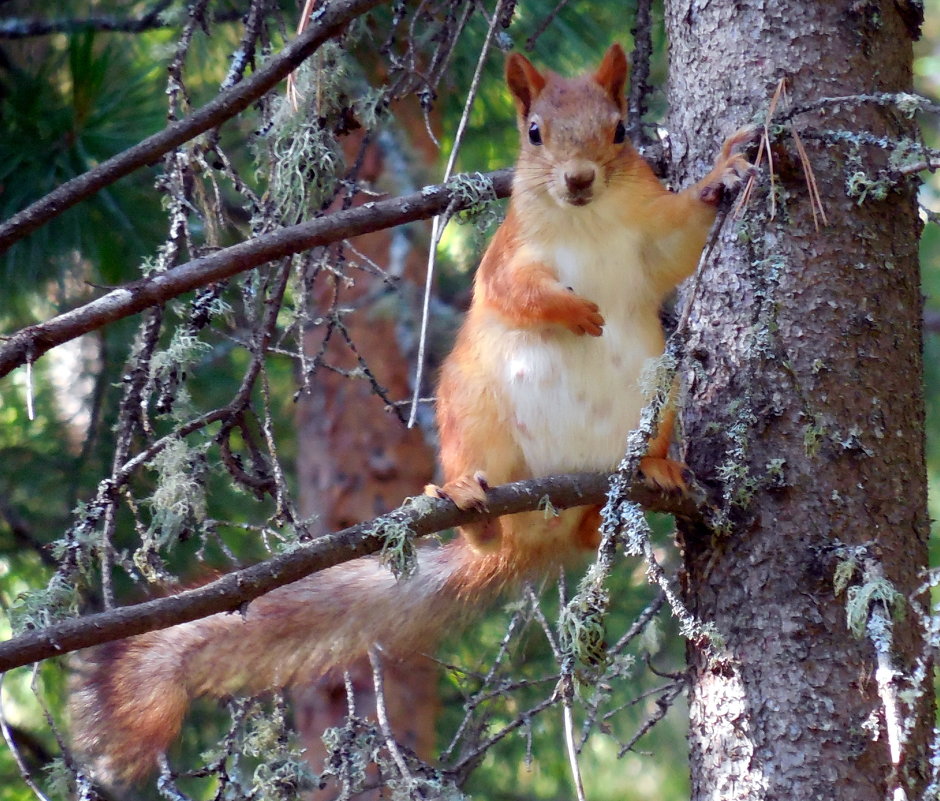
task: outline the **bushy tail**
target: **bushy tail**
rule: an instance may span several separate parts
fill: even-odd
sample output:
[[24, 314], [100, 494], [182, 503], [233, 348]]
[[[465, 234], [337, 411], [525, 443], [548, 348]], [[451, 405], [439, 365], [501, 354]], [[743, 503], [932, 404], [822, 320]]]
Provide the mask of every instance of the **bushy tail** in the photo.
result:
[[176, 737], [191, 699], [203, 695], [251, 694], [305, 680], [362, 655], [375, 644], [392, 656], [434, 647], [444, 630], [467, 617], [467, 613], [496, 594], [508, 578], [505, 559], [475, 556], [459, 539], [441, 548], [419, 548], [419, 567], [412, 579], [397, 581], [376, 558], [361, 559], [331, 568], [253, 600], [244, 614], [225, 613], [133, 637], [94, 650], [77, 669], [71, 702], [73, 739], [77, 752], [93, 762], [95, 778], [109, 784], [137, 781], [153, 770], [156, 758]]

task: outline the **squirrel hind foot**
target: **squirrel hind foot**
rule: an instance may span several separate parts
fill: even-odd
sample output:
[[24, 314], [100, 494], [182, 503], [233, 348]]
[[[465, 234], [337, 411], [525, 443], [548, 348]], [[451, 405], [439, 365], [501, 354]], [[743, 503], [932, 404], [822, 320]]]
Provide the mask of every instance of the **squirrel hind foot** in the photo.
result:
[[[430, 484], [425, 487], [425, 494], [449, 500], [462, 510], [474, 509], [480, 511], [487, 511], [486, 492], [489, 486], [486, 476], [482, 471], [477, 471], [472, 474], [466, 474], [441, 486]], [[467, 524], [460, 527], [460, 532], [474, 551], [480, 553], [490, 553], [499, 549], [502, 538], [499, 520], [494, 519]]]
[[684, 464], [667, 458], [647, 456], [640, 461], [639, 472], [645, 483], [652, 489], [671, 494], [690, 494], [689, 484], [693, 479], [692, 471]]
[[462, 510], [476, 510], [483, 511], [487, 510], [486, 491], [489, 486], [485, 474], [480, 471], [471, 474], [466, 474], [441, 486], [429, 484], [425, 487], [425, 494], [430, 496], [449, 500]]

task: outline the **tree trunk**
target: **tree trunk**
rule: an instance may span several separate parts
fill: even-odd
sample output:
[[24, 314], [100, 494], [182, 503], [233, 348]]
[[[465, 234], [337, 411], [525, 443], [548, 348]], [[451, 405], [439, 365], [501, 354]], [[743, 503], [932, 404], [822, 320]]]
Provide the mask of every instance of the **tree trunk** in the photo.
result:
[[[728, 217], [713, 256], [704, 268], [690, 321], [682, 416], [686, 460], [720, 507], [711, 530], [683, 529], [686, 603], [701, 621], [713, 624], [719, 636], [695, 638], [688, 647], [692, 674], [690, 738], [693, 799], [914, 799], [924, 787], [931, 692], [899, 711], [911, 724], [906, 733], [893, 724], [892, 690], [906, 689], [923, 643], [915, 614], [896, 620], [881, 662], [876, 659], [874, 628], [889, 603], [861, 606], [861, 637], [850, 633], [846, 620], [848, 592], [837, 593], [833, 573], [854, 546], [858, 564], [851, 583], [872, 588], [880, 572], [906, 600], [915, 595], [926, 560], [927, 525], [918, 251], [919, 221], [913, 180], [884, 172], [891, 152], [881, 141], [915, 137], [915, 126], [893, 103], [872, 100], [821, 103], [772, 129], [774, 186], [771, 190], [766, 159], [743, 221]], [[743, 124], [763, 120], [781, 77], [794, 108], [828, 97], [911, 91], [912, 46], [919, 22], [910, 4], [888, 0], [781, 0], [761, 2], [667, 1], [666, 22], [671, 51], [669, 96], [673, 153], [681, 185], [705, 172], [722, 138]], [[805, 146], [829, 222], [814, 212], [793, 129]], [[889, 741], [899, 732], [904, 742], [899, 760]]]

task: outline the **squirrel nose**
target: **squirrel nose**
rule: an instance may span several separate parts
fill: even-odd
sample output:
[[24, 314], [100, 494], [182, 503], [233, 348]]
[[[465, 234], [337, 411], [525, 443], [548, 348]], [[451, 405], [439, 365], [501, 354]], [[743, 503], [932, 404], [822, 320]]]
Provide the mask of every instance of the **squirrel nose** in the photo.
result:
[[579, 194], [591, 189], [595, 178], [595, 170], [590, 167], [586, 167], [569, 172], [565, 172], [564, 178], [568, 191], [573, 194]]

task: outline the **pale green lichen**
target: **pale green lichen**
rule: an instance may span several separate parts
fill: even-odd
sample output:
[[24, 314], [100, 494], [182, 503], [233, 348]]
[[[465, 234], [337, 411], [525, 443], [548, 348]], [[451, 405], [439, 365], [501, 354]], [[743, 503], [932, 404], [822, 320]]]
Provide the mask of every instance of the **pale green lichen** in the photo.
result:
[[[380, 561], [393, 575], [398, 580], [406, 580], [414, 575], [417, 569], [417, 553], [413, 528], [405, 522], [389, 517], [378, 519], [368, 533], [381, 539]], [[431, 499], [425, 495], [407, 499], [406, 504], [419, 510], [429, 506]]]
[[598, 564], [593, 564], [582, 580], [576, 594], [560, 612], [558, 621], [559, 643], [563, 653], [573, 658], [577, 664], [595, 671], [606, 666], [608, 659], [605, 637], [605, 623], [609, 600], [609, 593], [604, 585], [605, 575]]
[[638, 381], [638, 385], [646, 400], [649, 401], [659, 397], [664, 402], [671, 394], [679, 362], [676, 355], [667, 351], [657, 358], [651, 358], [646, 360], [641, 369]]
[[191, 447], [184, 439], [176, 438], [169, 441], [166, 446], [152, 458], [148, 466], [157, 472], [157, 486], [147, 502], [152, 511], [151, 522], [143, 536], [141, 545], [133, 555], [133, 561], [144, 576], [152, 582], [161, 578], [156, 561], [158, 552], [173, 545], [187, 528], [200, 528], [205, 519], [207, 503], [204, 479], [207, 468], [205, 457], [206, 445]]
[[64, 758], [60, 756], [55, 756], [46, 764], [43, 770], [46, 777], [46, 787], [51, 798], [60, 798], [93, 797], [91, 796], [78, 796], [75, 792], [75, 777], [73, 771], [66, 763]]
[[461, 173], [450, 179], [446, 185], [462, 209], [455, 214], [455, 220], [460, 224], [472, 223], [480, 230], [486, 230], [499, 220], [502, 216], [500, 208], [497, 204], [498, 199], [491, 178], [480, 173]]
[[[206, 496], [202, 478], [205, 469], [204, 458], [205, 446], [192, 447], [181, 438], [170, 439], [166, 446], [153, 457], [149, 466], [158, 473], [157, 486], [148, 501], [156, 516], [162, 516], [179, 524], [185, 521], [202, 522], [206, 516]], [[175, 536], [175, 530], [164, 535]]]
[[640, 651], [650, 655], [654, 655], [662, 649], [663, 637], [662, 628], [657, 618], [651, 618], [643, 630], [638, 640], [638, 647]]
[[741, 399], [728, 404], [727, 417], [732, 419], [732, 424], [726, 428], [726, 438], [728, 442], [724, 459], [717, 469], [717, 473], [722, 483], [726, 510], [732, 507], [747, 508], [762, 485], [760, 478], [754, 474], [748, 463], [753, 430], [758, 422], [753, 410]]
[[210, 345], [200, 339], [192, 332], [184, 327], [180, 327], [175, 329], [167, 348], [155, 353], [151, 361], [151, 370], [153, 374], [164, 372], [170, 369], [184, 368], [190, 365], [211, 349]]
[[726, 640], [714, 623], [709, 621], [699, 623], [694, 631], [688, 632], [681, 630], [684, 636], [689, 637], [697, 635], [705, 639], [713, 653], [722, 653], [726, 648]]
[[246, 718], [247, 726], [240, 745], [240, 752], [261, 761], [252, 773], [249, 797], [265, 801], [291, 801], [316, 786], [317, 778], [304, 757], [304, 748], [299, 745], [288, 724], [285, 704], [281, 700], [268, 712], [255, 702]]
[[833, 581], [834, 591], [836, 595], [842, 594], [854, 577], [859, 568], [859, 564], [855, 555], [850, 552], [846, 557], [837, 563], [834, 573]]
[[293, 106], [290, 98], [284, 98], [274, 116], [271, 127], [262, 141], [269, 149], [259, 151], [259, 159], [266, 167], [270, 178], [269, 193], [282, 220], [288, 223], [294, 223], [319, 210], [332, 195], [344, 164], [343, 154], [331, 126], [339, 121], [350, 96], [355, 94], [349, 78], [348, 56], [336, 42], [326, 42], [320, 49], [315, 58], [308, 60], [295, 72], [296, 92], [299, 99], [297, 107]]
[[848, 587], [846, 594], [846, 614], [847, 626], [854, 636], [860, 638], [865, 635], [869, 620], [869, 614], [872, 604], [881, 603], [889, 611], [892, 617], [897, 618], [904, 614], [905, 602], [904, 596], [894, 588], [890, 582], [883, 578], [873, 578], [863, 584]]
[[822, 443], [826, 435], [826, 428], [814, 422], [807, 424], [804, 428], [803, 440], [804, 450], [808, 458], [813, 458], [818, 455]]
[[891, 182], [883, 178], [873, 178], [861, 169], [847, 175], [845, 186], [847, 195], [852, 198], [857, 198], [857, 205], [861, 205], [869, 200], [881, 201], [885, 199], [892, 187]]
[[931, 104], [927, 98], [909, 93], [902, 92], [894, 94], [894, 101], [897, 109], [909, 119], [911, 119]]
[[363, 789], [366, 783], [368, 766], [378, 760], [382, 737], [377, 725], [371, 724], [362, 718], [348, 718], [344, 726], [329, 728], [322, 734], [322, 740], [326, 748], [327, 754], [323, 770], [320, 776], [321, 783], [328, 778], [333, 778], [341, 787], [338, 801], [349, 798]]
[[549, 496], [545, 495], [540, 498], [537, 509], [542, 512], [545, 519], [549, 519], [557, 517], [560, 515], [560, 511], [553, 505]]
[[8, 612], [11, 628], [14, 635], [30, 630], [43, 629], [61, 620], [77, 616], [80, 607], [81, 592], [60, 573], [55, 573], [45, 588], [22, 593], [15, 599]]

